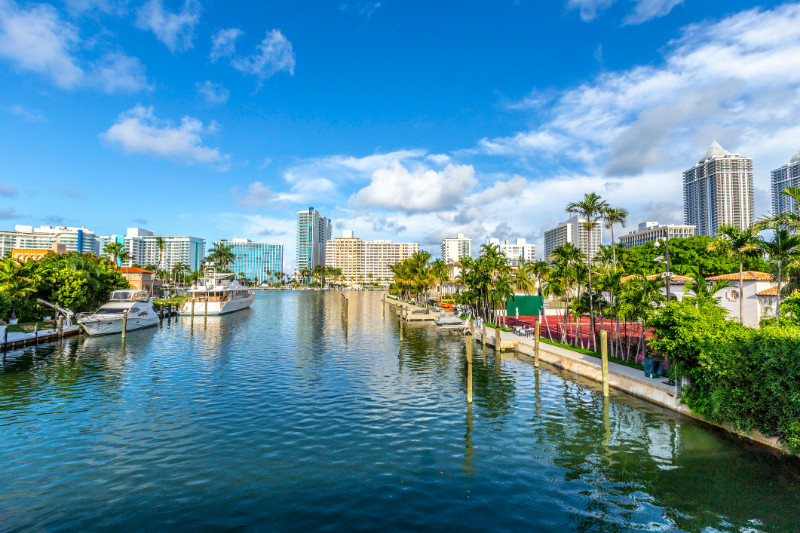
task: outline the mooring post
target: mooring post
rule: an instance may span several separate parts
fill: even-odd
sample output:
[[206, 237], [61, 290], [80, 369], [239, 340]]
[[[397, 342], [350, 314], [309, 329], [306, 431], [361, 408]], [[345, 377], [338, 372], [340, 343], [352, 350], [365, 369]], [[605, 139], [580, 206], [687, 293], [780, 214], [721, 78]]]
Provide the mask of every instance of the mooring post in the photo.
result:
[[486, 343], [487, 329], [486, 324], [484, 319], [482, 322], [482, 337], [481, 339], [482, 347], [485, 351]]
[[190, 321], [193, 326], [193, 320], [195, 312], [195, 301], [194, 297], [192, 297], [191, 302], [191, 308]]
[[400, 340], [402, 343], [404, 336], [404, 324], [402, 318], [399, 323], [400, 329], [399, 331], [400, 335]]
[[473, 370], [472, 366], [473, 356], [473, 345], [471, 339], [466, 339], [466, 367], [467, 395], [467, 401], [470, 405], [473, 400]]
[[539, 357], [540, 335], [540, 324], [538, 319], [535, 324], [535, 339], [534, 360], [534, 364], [537, 369], [539, 366]]
[[121, 336], [121, 340], [124, 342], [126, 335], [128, 316], [128, 310], [124, 310], [123, 313], [122, 327]]
[[602, 368], [603, 397], [609, 397], [608, 369], [608, 341], [607, 343], [608, 334], [606, 330], [601, 330], [601, 346]]
[[495, 329], [495, 351], [496, 349], [499, 353], [502, 349], [501, 344], [501, 330], [499, 324]]
[[37, 322], [34, 327], [35, 344], [38, 345], [38, 322]]
[[60, 339], [63, 335], [63, 316], [59, 314], [58, 319], [57, 334]]

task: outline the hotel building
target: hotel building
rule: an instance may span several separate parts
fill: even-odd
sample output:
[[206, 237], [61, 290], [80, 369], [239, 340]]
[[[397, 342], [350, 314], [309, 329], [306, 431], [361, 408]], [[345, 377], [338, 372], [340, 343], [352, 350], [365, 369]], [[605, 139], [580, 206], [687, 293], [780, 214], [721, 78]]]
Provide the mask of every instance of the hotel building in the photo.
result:
[[16, 225], [14, 231], [0, 231], [0, 258], [14, 249], [27, 250], [52, 250], [54, 245], [59, 244], [63, 245], [66, 252], [94, 253], [100, 255], [100, 239], [94, 232], [84, 227], [42, 226], [35, 228], [29, 225]]
[[297, 243], [295, 272], [305, 269], [310, 270], [317, 266], [326, 265], [326, 246], [332, 235], [332, 222], [312, 207], [297, 213], [297, 231], [296, 235]]
[[449, 237], [442, 240], [441, 245], [441, 252], [442, 260], [446, 263], [458, 262], [462, 257], [467, 257], [471, 256], [471, 239], [466, 237], [461, 232], [455, 237]]
[[[176, 265], [180, 263], [186, 264], [192, 272], [202, 268], [205, 255], [205, 240], [200, 238], [189, 236], [157, 236], [150, 230], [135, 227], [128, 228], [124, 240], [125, 248], [130, 256], [124, 266], [140, 265], [138, 266], [154, 265], [164, 270], [169, 271]], [[158, 249], [158, 238], [164, 239], [164, 247], [163, 252]], [[159, 256], [161, 256], [161, 262], [159, 266]]]
[[420, 249], [419, 243], [395, 243], [384, 240], [375, 240], [365, 241], [354, 236], [352, 231], [344, 231], [343, 236], [328, 241], [326, 247], [326, 266], [341, 269], [344, 280], [347, 284], [366, 283], [375, 283], [388, 285], [394, 276], [388, 267], [410, 257]]
[[527, 244], [526, 239], [522, 238], [516, 239], [516, 244], [506, 240], [502, 242], [497, 238], [491, 237], [487, 240], [487, 244], [495, 245], [499, 247], [499, 251], [506, 255], [508, 265], [517, 266], [523, 262], [530, 262], [535, 260], [535, 255], [536, 249], [535, 244]]
[[789, 163], [771, 172], [771, 182], [773, 215], [776, 216], [788, 212], [793, 212], [798, 213], [798, 206], [795, 199], [780, 192], [789, 187], [800, 187], [800, 152], [794, 155]]
[[283, 244], [259, 243], [243, 238], [235, 238], [231, 241], [223, 240], [218, 242], [231, 245], [235, 260], [227, 269], [237, 274], [242, 273], [249, 279], [257, 280], [259, 284], [278, 281], [283, 271]]
[[544, 236], [544, 254], [545, 260], [549, 260], [552, 254], [553, 250], [565, 244], [570, 243], [579, 249], [585, 254], [594, 257], [599, 251], [602, 239], [602, 229], [600, 221], [594, 221], [590, 232], [586, 227], [586, 219], [580, 218], [576, 215], [552, 229], [545, 231]]
[[636, 230], [619, 238], [619, 243], [626, 249], [632, 247], [648, 243], [660, 239], [685, 238], [691, 237], [695, 235], [695, 227], [690, 225], [661, 225], [657, 222], [641, 222]]
[[715, 141], [697, 164], [683, 173], [684, 193], [684, 224], [695, 226], [697, 235], [715, 236], [722, 225], [732, 225], [743, 229], [749, 227], [754, 221], [753, 204], [752, 159], [728, 152]]

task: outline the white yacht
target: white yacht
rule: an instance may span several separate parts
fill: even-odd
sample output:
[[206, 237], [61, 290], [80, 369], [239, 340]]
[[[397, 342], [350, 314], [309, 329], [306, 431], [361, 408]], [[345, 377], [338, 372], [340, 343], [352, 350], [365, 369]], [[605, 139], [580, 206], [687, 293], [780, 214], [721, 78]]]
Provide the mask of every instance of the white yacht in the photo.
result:
[[207, 268], [203, 280], [189, 289], [186, 299], [182, 303], [180, 309], [180, 315], [221, 315], [241, 310], [250, 307], [255, 297], [255, 292], [240, 284], [234, 277], [233, 273], [217, 274], [213, 268]]
[[158, 325], [159, 317], [154, 310], [147, 291], [130, 289], [113, 291], [110, 300], [99, 308], [94, 314], [80, 319], [78, 322], [90, 336], [94, 336], [121, 333], [123, 322], [123, 312], [127, 311], [127, 320], [126, 331], [132, 331]]

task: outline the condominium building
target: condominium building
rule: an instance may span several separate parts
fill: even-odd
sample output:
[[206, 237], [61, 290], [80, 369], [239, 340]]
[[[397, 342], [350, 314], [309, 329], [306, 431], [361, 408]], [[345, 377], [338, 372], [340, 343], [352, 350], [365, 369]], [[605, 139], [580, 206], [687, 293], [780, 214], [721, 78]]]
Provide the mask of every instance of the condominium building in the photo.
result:
[[241, 274], [251, 280], [257, 280], [259, 284], [267, 282], [278, 282], [283, 271], [283, 244], [265, 243], [259, 243], [243, 238], [235, 238], [230, 241], [224, 239], [218, 242], [223, 243], [231, 246], [231, 250], [235, 257], [234, 262], [227, 267], [232, 273]]
[[648, 243], [660, 239], [685, 238], [691, 237], [695, 235], [695, 226], [689, 225], [661, 225], [657, 222], [648, 222], [639, 223], [636, 230], [619, 238], [619, 242], [623, 247], [628, 248]]
[[310, 270], [317, 266], [326, 265], [326, 244], [331, 238], [332, 222], [312, 207], [297, 213], [297, 231], [296, 236], [297, 240], [296, 261], [295, 268], [297, 272], [306, 269]]
[[[177, 264], [182, 263], [188, 266], [192, 272], [202, 268], [205, 255], [205, 239], [189, 236], [157, 236], [150, 230], [135, 227], [128, 228], [124, 240], [125, 248], [130, 258], [126, 261], [125, 266], [140, 265], [138, 266], [155, 265], [161, 269], [169, 271]], [[163, 250], [159, 249], [159, 239], [163, 240]]]
[[743, 229], [750, 226], [754, 219], [753, 204], [752, 159], [728, 152], [715, 141], [697, 164], [683, 173], [684, 193], [684, 224], [695, 226], [698, 235], [715, 236], [722, 225], [732, 225]]
[[506, 239], [502, 242], [497, 238], [491, 237], [487, 240], [487, 244], [495, 245], [499, 247], [499, 251], [505, 254], [508, 263], [512, 266], [517, 266], [523, 262], [527, 262], [534, 261], [536, 249], [535, 244], [527, 244], [526, 239], [522, 238], [516, 239], [516, 243], [512, 243]]
[[66, 252], [100, 253], [100, 239], [94, 232], [84, 227], [46, 226], [35, 227], [28, 225], [16, 225], [13, 231], [0, 231], [0, 258], [14, 249], [39, 250], [51, 250], [55, 244], [64, 244]]
[[571, 243], [585, 254], [594, 257], [599, 251], [602, 239], [602, 229], [600, 221], [596, 221], [592, 223], [591, 232], [586, 226], [587, 220], [576, 215], [544, 233], [544, 244], [545, 248], [544, 255], [545, 259], [549, 260], [552, 254], [553, 250], [568, 243]]
[[794, 155], [789, 163], [771, 172], [771, 182], [773, 214], [778, 215], [788, 212], [793, 212], [798, 213], [798, 206], [795, 199], [780, 192], [789, 187], [800, 187], [800, 152]]
[[348, 283], [377, 283], [387, 285], [392, 281], [393, 275], [389, 266], [401, 261], [410, 257], [420, 249], [419, 243], [395, 243], [385, 240], [373, 240], [365, 241], [354, 236], [352, 231], [343, 231], [343, 236], [328, 241], [326, 247], [326, 266], [341, 269], [344, 280]]
[[441, 245], [441, 250], [442, 260], [447, 263], [456, 262], [462, 258], [471, 256], [471, 239], [466, 237], [463, 233], [459, 233], [456, 237], [449, 237], [442, 240]]

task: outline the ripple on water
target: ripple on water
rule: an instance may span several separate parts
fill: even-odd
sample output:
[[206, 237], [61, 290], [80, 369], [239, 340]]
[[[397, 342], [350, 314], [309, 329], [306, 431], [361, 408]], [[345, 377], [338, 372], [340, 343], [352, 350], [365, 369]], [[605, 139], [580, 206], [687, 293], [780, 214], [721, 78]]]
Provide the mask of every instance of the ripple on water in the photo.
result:
[[228, 316], [165, 321], [161, 327], [130, 334], [123, 350], [118, 337], [78, 338], [10, 353], [0, 370], [0, 429], [2, 436], [0, 482], [0, 529], [247, 529], [538, 530], [791, 530], [798, 502], [799, 470], [795, 462], [782, 460], [671, 413], [615, 393], [606, 406], [596, 386], [551, 369], [538, 369], [474, 345], [474, 405], [465, 405], [464, 339], [423, 324], [405, 324], [401, 343], [397, 318], [371, 293], [350, 293], [349, 320], [343, 321], [339, 293], [259, 293], [252, 310]]

